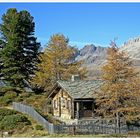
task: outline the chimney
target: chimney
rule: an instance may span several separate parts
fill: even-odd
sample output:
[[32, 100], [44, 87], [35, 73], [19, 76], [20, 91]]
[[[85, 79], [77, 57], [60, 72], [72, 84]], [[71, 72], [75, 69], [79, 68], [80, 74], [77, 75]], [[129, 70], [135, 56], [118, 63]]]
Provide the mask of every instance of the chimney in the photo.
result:
[[78, 75], [72, 75], [71, 78], [72, 83], [74, 81], [80, 80], [80, 76]]

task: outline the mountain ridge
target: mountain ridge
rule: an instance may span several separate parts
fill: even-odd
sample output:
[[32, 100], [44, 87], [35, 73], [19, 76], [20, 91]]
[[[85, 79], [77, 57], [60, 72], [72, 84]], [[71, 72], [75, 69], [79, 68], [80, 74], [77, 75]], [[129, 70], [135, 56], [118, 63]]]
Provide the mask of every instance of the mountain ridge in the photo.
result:
[[[83, 60], [84, 62], [82, 66], [82, 67], [86, 67], [89, 72], [88, 73], [88, 77], [94, 76], [93, 77], [97, 75], [97, 78], [100, 74], [100, 69], [103, 64], [105, 64], [106, 60], [107, 52], [107, 47], [99, 46], [101, 45], [96, 46], [93, 44], [89, 44], [91, 45], [86, 45], [81, 49], [79, 51], [75, 57], [75, 61], [78, 61]], [[122, 44], [119, 48], [120, 51], [123, 51], [128, 54], [133, 61], [135, 66], [139, 68], [140, 68], [140, 36], [134, 38], [132, 38]]]

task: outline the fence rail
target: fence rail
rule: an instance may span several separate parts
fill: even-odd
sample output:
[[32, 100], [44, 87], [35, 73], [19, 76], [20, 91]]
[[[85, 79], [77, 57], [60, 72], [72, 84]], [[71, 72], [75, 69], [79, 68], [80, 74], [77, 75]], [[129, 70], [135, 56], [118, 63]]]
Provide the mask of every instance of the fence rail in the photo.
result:
[[53, 124], [49, 122], [44, 118], [35, 110], [34, 109], [33, 107], [29, 106], [19, 103], [13, 102], [13, 109], [15, 109], [17, 111], [24, 113], [28, 115], [38, 122], [39, 123], [46, 129], [48, 130], [48, 133], [53, 134], [54, 132], [54, 128]]
[[132, 132], [140, 131], [140, 127], [129, 127], [131, 128], [125, 127], [120, 127], [120, 128], [108, 126], [100, 125], [88, 124], [90, 125], [55, 125], [54, 128], [54, 133], [59, 134], [68, 134], [77, 135], [75, 134], [79, 135], [96, 134], [122, 134], [127, 133], [131, 131]]

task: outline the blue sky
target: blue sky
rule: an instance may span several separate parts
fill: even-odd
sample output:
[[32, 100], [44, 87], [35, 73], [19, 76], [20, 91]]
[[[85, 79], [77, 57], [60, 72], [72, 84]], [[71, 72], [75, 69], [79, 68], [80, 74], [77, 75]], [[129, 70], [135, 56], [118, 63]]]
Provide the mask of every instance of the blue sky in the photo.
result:
[[0, 18], [4, 12], [5, 13], [8, 8], [16, 8], [19, 10], [28, 10], [34, 18], [35, 24], [35, 34], [38, 38], [41, 43], [42, 47], [46, 44], [51, 35], [57, 33], [61, 33], [70, 39], [70, 44], [75, 45], [80, 48], [87, 44], [92, 44], [90, 43], [106, 46], [110, 43], [110, 41], [117, 37], [117, 44], [120, 45], [129, 39], [136, 37], [140, 35], [140, 3], [0, 3]]

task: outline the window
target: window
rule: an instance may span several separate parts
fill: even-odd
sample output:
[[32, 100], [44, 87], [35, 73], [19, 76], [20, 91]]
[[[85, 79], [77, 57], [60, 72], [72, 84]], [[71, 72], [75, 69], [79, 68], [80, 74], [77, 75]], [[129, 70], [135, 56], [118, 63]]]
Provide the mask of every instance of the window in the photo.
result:
[[67, 109], [69, 109], [70, 111], [71, 107], [71, 101], [69, 100], [67, 100]]
[[54, 109], [57, 109], [58, 107], [58, 101], [56, 100], [54, 100]]

